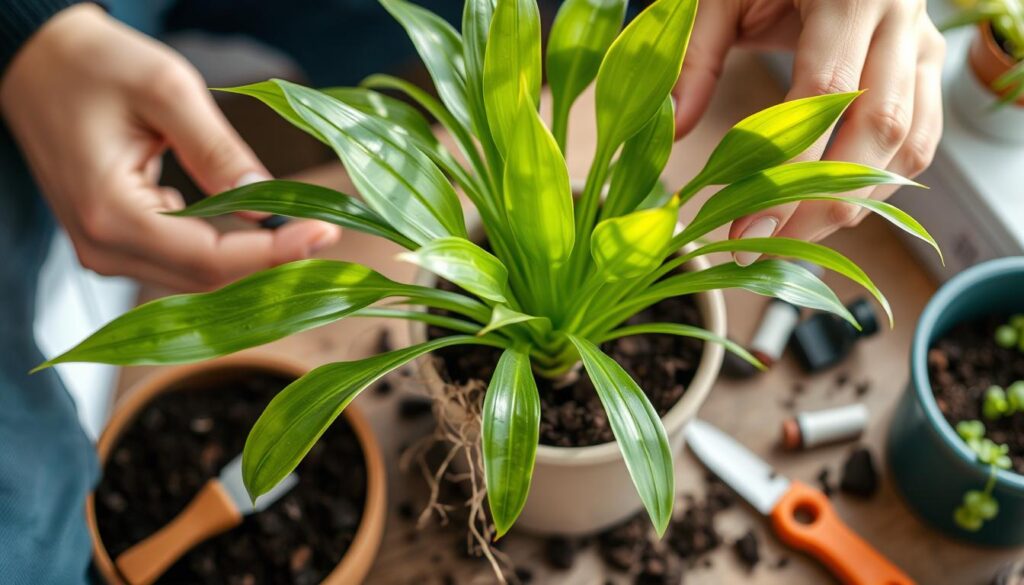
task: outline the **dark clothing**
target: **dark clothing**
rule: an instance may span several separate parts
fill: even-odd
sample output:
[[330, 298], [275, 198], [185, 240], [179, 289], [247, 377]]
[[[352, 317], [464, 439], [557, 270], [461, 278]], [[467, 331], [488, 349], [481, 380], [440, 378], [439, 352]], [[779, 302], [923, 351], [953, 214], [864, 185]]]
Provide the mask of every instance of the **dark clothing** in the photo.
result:
[[28, 371], [43, 360], [35, 344], [32, 325], [35, 311], [36, 284], [53, 229], [53, 221], [6, 129], [0, 127], [0, 249], [6, 255], [0, 263], [0, 306], [4, 312], [0, 322], [0, 583], [7, 585], [83, 584], [89, 562], [90, 541], [84, 519], [84, 498], [99, 476], [93, 446], [80, 426], [73, 401], [63, 387], [55, 371], [49, 370], [29, 376]]
[[12, 57], [26, 40], [54, 14], [81, 0], [5, 0], [0, 8], [0, 71], [4, 70]]

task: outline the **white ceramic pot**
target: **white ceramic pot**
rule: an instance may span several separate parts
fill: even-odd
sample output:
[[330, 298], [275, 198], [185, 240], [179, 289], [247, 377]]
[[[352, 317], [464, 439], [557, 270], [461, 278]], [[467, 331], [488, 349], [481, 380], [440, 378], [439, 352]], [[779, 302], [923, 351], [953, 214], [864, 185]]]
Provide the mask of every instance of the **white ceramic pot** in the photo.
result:
[[[524, 508], [516, 523], [517, 528], [544, 534], [581, 535], [593, 534], [627, 519], [641, 510], [642, 504], [629, 475], [618, 445], [614, 442], [593, 446], [570, 448], [539, 445], [530, 492]], [[662, 419], [674, 454], [677, 472], [684, 444], [684, 429], [704, 402], [717, 378], [725, 351], [719, 344], [705, 343], [702, 356], [694, 378], [681, 399]], [[706, 328], [721, 336], [726, 336], [726, 314], [723, 294], [718, 290], [696, 295]], [[442, 393], [444, 384], [435, 367], [433, 358], [426, 356], [418, 361], [420, 372], [432, 395]], [[411, 341], [415, 343], [426, 341], [426, 325], [414, 320], [411, 324]], [[434, 275], [421, 270], [417, 278], [417, 285], [434, 286], [437, 280]], [[708, 261], [700, 256], [686, 265], [697, 270], [709, 267]], [[465, 472], [463, 458], [455, 457], [452, 463]], [[480, 233], [471, 226], [470, 234]]]

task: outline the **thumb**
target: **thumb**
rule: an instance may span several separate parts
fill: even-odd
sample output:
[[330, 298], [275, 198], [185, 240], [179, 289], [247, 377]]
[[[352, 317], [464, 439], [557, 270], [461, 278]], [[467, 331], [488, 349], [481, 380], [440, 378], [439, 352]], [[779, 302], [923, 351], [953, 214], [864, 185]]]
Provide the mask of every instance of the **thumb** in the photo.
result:
[[172, 68], [175, 73], [167, 75], [171, 81], [158, 85], [163, 89], [141, 104], [143, 117], [167, 142], [186, 171], [207, 195], [212, 195], [241, 185], [271, 178], [269, 173], [227, 120], [214, 101], [198, 73], [186, 63]]
[[725, 58], [736, 38], [739, 24], [739, 3], [717, 0], [713, 2], [702, 3], [698, 11], [687, 53], [679, 79], [673, 91], [676, 102], [676, 135], [677, 139], [689, 133], [695, 126], [707, 108], [721, 73]]

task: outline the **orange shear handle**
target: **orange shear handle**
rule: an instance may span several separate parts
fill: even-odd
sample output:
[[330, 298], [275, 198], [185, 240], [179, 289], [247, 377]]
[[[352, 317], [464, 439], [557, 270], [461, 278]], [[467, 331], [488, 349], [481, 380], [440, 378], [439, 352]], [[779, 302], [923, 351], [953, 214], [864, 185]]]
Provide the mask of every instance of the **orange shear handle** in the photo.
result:
[[774, 529], [781, 540], [790, 547], [810, 554], [821, 562], [846, 585], [915, 585], [914, 581], [845, 525], [836, 514], [827, 497], [819, 491], [799, 482], [794, 481], [772, 511], [771, 518]]
[[129, 585], [151, 585], [183, 555], [199, 543], [213, 536], [220, 534], [241, 523], [242, 516], [220, 482], [215, 479], [208, 482], [178, 516], [163, 528], [121, 554], [115, 563], [122, 576]]

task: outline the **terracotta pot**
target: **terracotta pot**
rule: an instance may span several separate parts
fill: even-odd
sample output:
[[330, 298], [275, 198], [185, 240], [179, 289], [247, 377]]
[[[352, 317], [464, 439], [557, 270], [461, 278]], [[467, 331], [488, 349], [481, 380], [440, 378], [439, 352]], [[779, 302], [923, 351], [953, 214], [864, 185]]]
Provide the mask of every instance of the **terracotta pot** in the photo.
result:
[[[991, 26], [986, 22], [980, 24], [977, 29], [977, 33], [968, 49], [968, 62], [973, 73], [980, 82], [994, 93], [997, 93], [992, 88], [996, 80], [1016, 65], [1016, 61], [1009, 55], [1002, 48], [995, 40]], [[1024, 106], [1024, 95], [1014, 103], [1019, 106]], [[1006, 90], [997, 94], [1001, 97], [1010, 91]]]
[[[630, 478], [618, 445], [614, 442], [599, 445], [571, 448], [542, 445], [538, 447], [529, 496], [523, 510], [515, 527], [542, 534], [585, 535], [596, 533], [625, 520], [642, 510], [642, 503]], [[706, 343], [695, 377], [678, 403], [662, 418], [678, 470], [684, 445], [685, 424], [692, 420], [710, 392], [721, 367], [724, 351], [721, 345]], [[726, 314], [723, 294], [718, 290], [696, 295], [706, 329], [722, 336], [726, 336]], [[428, 385], [432, 396], [443, 391], [444, 383], [436, 369], [433, 359], [428, 355], [417, 362], [424, 383]], [[427, 340], [426, 325], [414, 320], [411, 324], [411, 342], [418, 343]], [[436, 286], [437, 278], [429, 272], [420, 271], [416, 281], [419, 285]], [[471, 236], [480, 237], [483, 230], [470, 214], [467, 219]], [[709, 267], [708, 261], [700, 256], [686, 266], [697, 270]], [[463, 458], [457, 456], [452, 463], [461, 471], [466, 471]], [[465, 413], [451, 412], [452, 417], [465, 417]]]
[[950, 81], [950, 100], [964, 122], [986, 135], [1004, 142], [1016, 144], [1024, 143], [1024, 97], [1014, 103], [1003, 105], [998, 104], [1000, 96], [992, 88], [992, 83], [1016, 63], [995, 41], [991, 28], [988, 23], [981, 23], [969, 47], [965, 61]]
[[[309, 370], [293, 361], [273, 357], [248, 354], [229, 357], [198, 364], [167, 369], [143, 380], [119, 403], [99, 440], [98, 449], [101, 465], [105, 464], [122, 434], [146, 405], [158, 396], [175, 388], [181, 388], [188, 380], [216, 377], [229, 370], [246, 370], [270, 373], [298, 378]], [[366, 498], [361, 522], [350, 547], [341, 561], [322, 583], [326, 585], [346, 585], [362, 582], [372, 566], [382, 539], [386, 514], [386, 482], [384, 461], [377, 442], [367, 421], [353, 404], [342, 413], [362, 446], [367, 474]], [[110, 585], [126, 585], [116, 568], [98, 532], [93, 495], [87, 499], [87, 520], [93, 541], [94, 564], [105, 582]]]

